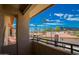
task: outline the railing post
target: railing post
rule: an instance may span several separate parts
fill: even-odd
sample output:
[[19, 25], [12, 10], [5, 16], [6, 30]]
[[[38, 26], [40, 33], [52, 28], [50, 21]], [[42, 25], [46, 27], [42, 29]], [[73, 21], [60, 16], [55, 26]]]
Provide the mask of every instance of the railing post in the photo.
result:
[[33, 38], [34, 41], [35, 36], [34, 38], [34, 34], [32, 38]]
[[55, 46], [57, 46], [58, 42], [57, 41], [53, 41], [55, 42]]
[[71, 43], [71, 54], [73, 54], [73, 45]]
[[37, 36], [37, 43], [39, 41], [38, 34]]

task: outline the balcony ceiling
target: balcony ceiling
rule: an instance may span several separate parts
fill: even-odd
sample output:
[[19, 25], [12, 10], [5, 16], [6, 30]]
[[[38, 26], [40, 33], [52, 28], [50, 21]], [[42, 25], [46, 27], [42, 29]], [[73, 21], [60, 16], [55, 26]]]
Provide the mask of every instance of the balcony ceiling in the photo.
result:
[[25, 11], [26, 10], [32, 5], [24, 4], [1, 4], [0, 7], [0, 14], [6, 14], [15, 15], [19, 12], [21, 12], [23, 15]]
[[[11, 15], [17, 15], [19, 11], [20, 12], [24, 15], [25, 13], [25, 17], [28, 13], [30, 18], [31, 17], [32, 17], [45, 10], [51, 6], [51, 4], [40, 4], [42, 5], [38, 4], [33, 4], [35, 5], [27, 4], [0, 4], [0, 15], [3, 15], [1, 14], [6, 15], [4, 14]], [[52, 6], [53, 6], [53, 5], [52, 4]], [[28, 9], [29, 9], [29, 10], [28, 11]], [[26, 13], [26, 11], [27, 11], [27, 12]]]

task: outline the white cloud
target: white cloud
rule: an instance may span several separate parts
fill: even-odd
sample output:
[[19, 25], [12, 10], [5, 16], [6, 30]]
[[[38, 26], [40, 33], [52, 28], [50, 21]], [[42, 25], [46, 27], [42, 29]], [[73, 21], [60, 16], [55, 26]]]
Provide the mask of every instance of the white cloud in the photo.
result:
[[49, 22], [53, 22], [54, 20], [47, 19], [44, 21]]
[[62, 22], [60, 20], [56, 20], [57, 24], [58, 23]]
[[36, 25], [39, 26], [45, 26], [43, 25]]
[[[73, 15], [75, 14], [71, 14], [65, 13], [67, 14], [59, 13], [54, 13], [54, 15], [60, 17], [61, 18], [62, 17], [64, 19], [72, 21], [79, 21], [79, 16], [78, 18], [79, 14]], [[79, 11], [79, 10], [71, 10], [74, 11]], [[58, 22], [60, 22], [60, 20], [55, 21]]]
[[74, 16], [73, 14], [64, 14], [64, 19], [70, 18]]
[[59, 17], [63, 16], [65, 14], [61, 13], [55, 13], [53, 14]]
[[48, 19], [46, 19], [46, 21], [51, 21]]
[[66, 19], [68, 15], [69, 14], [65, 14], [64, 17], [64, 19]]
[[62, 25], [64, 24], [58, 23], [45, 23], [43, 24], [50, 25]]
[[34, 24], [30, 24], [30, 26], [36, 26]]
[[67, 14], [67, 17], [65, 18], [66, 20], [75, 21], [79, 21], [79, 17], [76, 16], [79, 16], [78, 14], [74, 15], [75, 14]]
[[79, 18], [77, 17], [78, 18], [74, 17], [76, 18], [69, 17], [71, 18], [67, 18], [66, 20], [75, 21], [79, 21]]
[[72, 21], [79, 21], [79, 17], [76, 16], [79, 16], [78, 14], [74, 15], [75, 14], [65, 14], [64, 17], [64, 19]]
[[[45, 26], [41, 24], [37, 25], [36, 26]], [[30, 24], [30, 26], [35, 26], [34, 24]]]
[[70, 14], [67, 16], [71, 17], [75, 15]]
[[52, 20], [46, 19], [46, 21], [45, 19], [46, 23], [58, 23], [62, 22], [62, 21], [58, 19], [59, 20], [55, 19], [57, 20]]

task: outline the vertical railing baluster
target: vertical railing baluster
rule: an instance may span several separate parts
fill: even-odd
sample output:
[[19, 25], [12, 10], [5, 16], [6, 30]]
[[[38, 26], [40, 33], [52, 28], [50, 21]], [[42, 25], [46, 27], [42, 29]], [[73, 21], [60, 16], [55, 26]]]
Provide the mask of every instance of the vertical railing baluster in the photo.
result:
[[71, 44], [71, 54], [73, 54], [73, 44]]

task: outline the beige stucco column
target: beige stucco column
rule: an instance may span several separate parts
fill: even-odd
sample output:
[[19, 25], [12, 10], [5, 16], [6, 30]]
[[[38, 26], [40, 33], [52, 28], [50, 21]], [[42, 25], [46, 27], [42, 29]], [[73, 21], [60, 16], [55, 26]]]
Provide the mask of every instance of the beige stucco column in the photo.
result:
[[[18, 30], [16, 31], [18, 34], [17, 35], [18, 39], [17, 37], [18, 42], [17, 40], [18, 46], [18, 54], [22, 54], [20, 55], [25, 54], [30, 54], [31, 50], [31, 41], [29, 39], [29, 26], [28, 25], [29, 21], [28, 23], [29, 17], [29, 15], [26, 15], [24, 18], [24, 14], [23, 16], [20, 12], [18, 15], [18, 21], [17, 26]], [[19, 32], [17, 32], [17, 31], [18, 31]]]
[[8, 25], [10, 21], [10, 17], [8, 16], [4, 16], [5, 26], [5, 30], [4, 41], [4, 45], [8, 45], [8, 39], [10, 34], [9, 31], [10, 29]]
[[17, 44], [18, 50], [17, 51], [19, 52], [17, 53], [22, 55], [25, 54], [31, 54], [31, 44], [32, 44], [30, 39], [29, 38], [29, 22], [30, 18], [34, 17], [36, 15], [46, 9], [51, 5], [47, 4], [43, 5], [45, 4], [38, 5], [40, 4], [35, 4], [37, 5], [32, 5], [26, 12], [23, 16], [19, 11], [18, 16], [17, 22], [18, 20], [17, 25], [16, 31], [17, 29], [16, 33], [17, 37], [16, 36], [17, 40], [17, 42], [18, 46]]
[[4, 20], [3, 16], [0, 16], [0, 54], [2, 51], [3, 42], [4, 34]]

